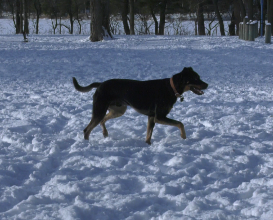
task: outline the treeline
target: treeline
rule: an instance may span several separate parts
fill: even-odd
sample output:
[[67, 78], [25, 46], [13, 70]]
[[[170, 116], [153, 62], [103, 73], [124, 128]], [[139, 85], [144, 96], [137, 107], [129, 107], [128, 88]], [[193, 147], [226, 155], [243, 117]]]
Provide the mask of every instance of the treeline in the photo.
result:
[[[103, 31], [107, 31], [111, 37], [111, 16], [119, 17], [122, 21], [124, 32], [129, 35], [135, 34], [135, 29], [134, 22], [136, 15], [143, 23], [143, 25], [147, 30], [143, 33], [149, 33], [148, 29], [152, 27], [154, 35], [165, 35], [165, 24], [172, 15], [181, 15], [185, 19], [190, 19], [195, 21], [196, 30], [194, 34], [202, 35], [206, 35], [205, 20], [213, 21], [216, 20], [220, 27], [221, 35], [226, 35], [225, 29], [228, 29], [228, 35], [238, 35], [239, 24], [246, 15], [251, 20], [260, 20], [261, 14], [261, 7], [260, 0], [88, 0], [0, 0], [0, 16], [9, 15], [12, 17], [16, 33], [29, 33], [29, 17], [35, 18], [35, 24], [36, 34], [39, 34], [39, 19], [43, 16], [50, 18], [52, 22], [53, 33], [56, 34], [57, 27], [62, 26], [68, 29], [70, 34], [74, 34], [74, 23], [77, 22], [80, 28], [79, 34], [81, 31], [81, 20], [91, 18], [91, 22], [96, 16], [100, 19]], [[273, 23], [273, 0], [264, 0], [264, 21], [268, 19], [268, 22]], [[224, 20], [229, 20], [229, 27], [224, 27]], [[91, 32], [96, 32], [95, 24], [91, 27]], [[153, 21], [153, 27], [148, 26], [148, 21]], [[63, 21], [63, 19], [69, 19], [69, 25]]]
[[[84, 14], [90, 7], [90, 2], [83, 0], [0, 0], [0, 9], [2, 17], [4, 13], [12, 16], [13, 21], [16, 32], [16, 34], [23, 33], [29, 33], [29, 21], [28, 23], [30, 17], [35, 18], [35, 24], [36, 34], [40, 33], [39, 32], [39, 20], [41, 16], [46, 16], [52, 20], [52, 26], [55, 35], [56, 30], [59, 25], [63, 26], [68, 29], [70, 34], [74, 34], [73, 33], [74, 22], [78, 22], [81, 28], [80, 21], [84, 18]], [[62, 23], [62, 18], [66, 19], [68, 18], [70, 22], [69, 26]]]

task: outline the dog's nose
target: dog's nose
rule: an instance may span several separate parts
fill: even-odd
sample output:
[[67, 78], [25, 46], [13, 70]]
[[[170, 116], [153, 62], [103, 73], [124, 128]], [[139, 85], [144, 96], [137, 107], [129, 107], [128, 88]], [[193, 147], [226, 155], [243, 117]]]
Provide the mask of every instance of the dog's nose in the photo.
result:
[[207, 89], [208, 85], [208, 84], [203, 81], [202, 82], [201, 86], [203, 90], [204, 89]]

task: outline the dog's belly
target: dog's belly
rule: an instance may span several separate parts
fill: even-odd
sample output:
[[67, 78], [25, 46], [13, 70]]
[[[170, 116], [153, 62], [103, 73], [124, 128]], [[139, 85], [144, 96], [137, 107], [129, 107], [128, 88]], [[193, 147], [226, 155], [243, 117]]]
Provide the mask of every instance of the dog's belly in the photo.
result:
[[148, 116], [154, 117], [155, 115], [155, 111], [143, 109], [137, 109], [133, 107], [132, 107], [134, 110], [141, 114]]
[[131, 107], [136, 111], [141, 114], [149, 116], [155, 116], [155, 105], [151, 103], [148, 104], [143, 102], [138, 102], [136, 103], [125, 100], [122, 100], [118, 99], [120, 100], [115, 100], [111, 102], [110, 106], [122, 107], [123, 106], [129, 106]]

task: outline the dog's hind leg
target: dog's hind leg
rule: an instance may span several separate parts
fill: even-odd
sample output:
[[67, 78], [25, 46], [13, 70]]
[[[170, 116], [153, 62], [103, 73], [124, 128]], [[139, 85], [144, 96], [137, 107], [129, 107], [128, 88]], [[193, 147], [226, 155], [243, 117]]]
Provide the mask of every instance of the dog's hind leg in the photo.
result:
[[117, 106], [111, 105], [113, 106], [109, 106], [108, 111], [109, 109], [109, 112], [103, 119], [100, 123], [101, 126], [103, 130], [103, 136], [106, 137], [108, 136], [108, 132], [105, 125], [105, 122], [110, 119], [116, 118], [121, 116], [126, 112], [127, 106]]
[[87, 127], [84, 130], [84, 139], [89, 140], [89, 136], [91, 132], [103, 119], [104, 118], [107, 111], [109, 105], [105, 102], [101, 100], [100, 101], [96, 100], [94, 100], [93, 105], [92, 119], [91, 120]]
[[145, 142], [150, 145], [151, 145], [151, 139], [154, 126], [155, 126], [154, 117], [152, 117], [148, 116], [148, 120], [147, 131], [146, 140]]

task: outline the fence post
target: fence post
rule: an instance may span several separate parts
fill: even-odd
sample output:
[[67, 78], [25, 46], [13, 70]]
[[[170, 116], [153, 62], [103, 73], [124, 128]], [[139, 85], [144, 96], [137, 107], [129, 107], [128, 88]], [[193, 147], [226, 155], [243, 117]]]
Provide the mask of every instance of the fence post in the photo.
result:
[[249, 30], [250, 22], [247, 22], [245, 26], [245, 40], [248, 41], [249, 39]]
[[258, 22], [256, 19], [254, 22], [254, 38], [257, 38], [259, 35], [258, 26]]
[[248, 31], [246, 30], [247, 26], [248, 25], [246, 25], [248, 21], [249, 21], [248, 16], [246, 16], [243, 21], [243, 39], [246, 40], [247, 40], [248, 36], [247, 38], [248, 34]]
[[254, 41], [255, 39], [255, 22], [250, 22], [249, 27], [249, 36], [248, 40], [250, 41]]
[[240, 22], [239, 25], [239, 39], [243, 39], [243, 22]]
[[270, 23], [266, 23], [265, 28], [265, 43], [271, 43], [271, 24]]

